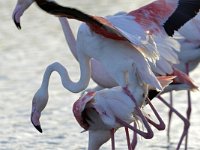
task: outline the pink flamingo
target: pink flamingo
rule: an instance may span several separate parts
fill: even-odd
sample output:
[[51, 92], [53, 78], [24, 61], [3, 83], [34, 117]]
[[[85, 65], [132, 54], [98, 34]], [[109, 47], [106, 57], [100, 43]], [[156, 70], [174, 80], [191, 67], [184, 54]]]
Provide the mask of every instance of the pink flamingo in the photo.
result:
[[[97, 50], [100, 52], [95, 52], [91, 46], [89, 50], [87, 47], [83, 47], [83, 43], [87, 44], [86, 43], [85, 39], [82, 34], [82, 31], [79, 31], [77, 42], [77, 54], [80, 66], [81, 71], [81, 75], [80, 80], [76, 83], [72, 82], [69, 78], [67, 71], [62, 66], [55, 63], [46, 69], [44, 76], [44, 80], [48, 80], [52, 71], [58, 71], [61, 76], [63, 85], [65, 88], [73, 92], [79, 92], [85, 89], [89, 82], [91, 69], [90, 66], [90, 58], [94, 58], [98, 60], [103, 64], [105, 68], [116, 82], [119, 86], [124, 87], [125, 92], [129, 92], [130, 88], [135, 89], [130, 91], [135, 97], [131, 97], [136, 104], [135, 98], [138, 101], [144, 101], [147, 94], [148, 88], [148, 84], [151, 84], [151, 86], [161, 90], [162, 88], [159, 82], [155, 76], [152, 72], [149, 65], [147, 61], [144, 57], [142, 53], [135, 49], [134, 51], [132, 44], [125, 44], [117, 43], [111, 40], [107, 40], [107, 39], [103, 41], [105, 45], [109, 45], [114, 47], [110, 47], [108, 52], [108, 48]], [[137, 42], [138, 48], [141, 44], [141, 48], [144, 46], [148, 48], [153, 48], [154, 44], [151, 39], [147, 39], [151, 42], [146, 41], [142, 44], [140, 40], [135, 39], [137, 40], [132, 42]], [[44, 93], [44, 89], [46, 84], [42, 85], [36, 94]], [[137, 108], [138, 114], [141, 118], [145, 118], [144, 117], [139, 108]], [[110, 62], [110, 57], [112, 53], [115, 53], [115, 56], [112, 62]], [[148, 132], [149, 135], [142, 135], [148, 137], [146, 138], [151, 138], [152, 136], [151, 132]], [[141, 74], [142, 80], [138, 78], [138, 73]], [[87, 26], [83, 25], [84, 30], [88, 30]], [[147, 54], [152, 56], [153, 60], [154, 50], [151, 55], [151, 53]], [[142, 120], [147, 124], [148, 124], [146, 120]], [[99, 40], [102, 38], [97, 36]], [[94, 45], [95, 47], [100, 45]], [[116, 48], [119, 51], [115, 51]], [[142, 81], [144, 79], [146, 83]], [[33, 115], [34, 113], [37, 111], [33, 111]], [[146, 34], [145, 32], [143, 36]], [[94, 43], [97, 44], [99, 43]]]
[[[199, 2], [197, 5], [193, 5], [196, 3], [192, 3], [193, 7], [193, 9], [190, 13], [186, 14], [190, 16], [189, 17], [181, 18], [183, 19], [172, 27], [170, 27], [170, 22], [174, 20], [178, 15], [179, 11], [183, 11], [185, 7], [184, 3], [183, 1], [179, 1], [179, 3], [178, 10], [177, 8], [173, 15], [171, 15], [170, 19], [165, 22], [164, 27], [168, 35], [172, 35], [175, 29], [177, 29], [183, 24], [195, 15], [195, 11], [199, 10]], [[154, 22], [147, 20], [146, 19], [143, 15], [143, 13], [147, 11], [147, 7], [148, 9], [151, 9], [150, 15], [152, 15], [153, 16], [150, 16], [151, 19], [155, 17], [151, 14], [153, 9], [150, 8], [154, 8], [157, 12], [159, 9], [155, 9], [155, 6], [161, 4], [167, 4], [163, 1], [156, 1], [150, 5], [143, 7], [143, 9], [139, 9], [128, 14], [133, 14], [136, 18], [137, 19], [134, 19], [141, 23], [139, 24], [144, 26], [143, 27], [148, 29], [152, 32], [156, 32], [157, 33], [160, 29], [158, 25], [158, 28], [155, 28], [155, 25], [153, 28], [149, 28], [149, 24], [155, 24], [157, 20]], [[97, 31], [95, 26], [94, 28], [90, 23], [90, 27], [94, 32], [99, 33], [106, 37], [113, 38], [113, 36], [112, 34], [108, 34], [101, 31], [100, 33], [97, 28]], [[176, 3], [175, 1], [173, 6], [169, 7], [166, 6], [165, 8], [168, 9], [172, 9], [170, 10], [164, 11], [164, 13], [169, 13], [170, 11], [172, 14], [173, 7], [174, 6], [176, 7], [175, 3], [177, 4], [177, 1]], [[63, 14], [60, 10], [64, 9], [61, 7], [55, 11], [58, 11], [56, 12], [50, 12], [50, 13], [58, 15], [63, 15]], [[43, 6], [39, 6], [43, 9], [45, 9], [44, 4]], [[178, 147], [179, 149], [180, 143], [180, 142], [179, 142]], [[188, 125], [189, 126], [185, 127], [186, 129], [190, 126]], [[182, 133], [185, 135], [186, 133], [187, 132]], [[172, 5], [172, 2], [170, 0], [169, 4], [171, 2]], [[184, 136], [181, 136], [181, 140], [183, 137]], [[48, 13], [48, 8], [46, 10]], [[69, 17], [68, 15], [65, 16]], [[145, 7], [146, 7], [146, 9], [144, 9]], [[147, 14], [147, 17], [150, 17], [148, 16]], [[66, 8], [65, 10], [67, 11]], [[65, 13], [67, 14], [66, 11]], [[186, 121], [185, 119], [184, 122]], [[154, 11], [153, 13], [155, 13]], [[163, 14], [165, 15], [167, 14]], [[187, 124], [186, 122], [185, 124]], [[197, 4], [197, 1], [196, 2]]]
[[[132, 15], [137, 17], [136, 20], [137, 22], [141, 23], [143, 28], [146, 28], [151, 30], [151, 32], [155, 32], [157, 30], [156, 34], [159, 34], [161, 29], [159, 31], [159, 28], [155, 25], [155, 27], [148, 28], [146, 24], [148, 23], [147, 18], [143, 17], [145, 19], [142, 19], [141, 15], [137, 15], [140, 14], [145, 14], [145, 12], [142, 12], [143, 10], [148, 12], [147, 9], [150, 8], [154, 8], [156, 12], [157, 10], [158, 12], [157, 7], [164, 5], [167, 2], [161, 1], [157, 1], [140, 9], [136, 11], [134, 11], [128, 14], [128, 15]], [[156, 69], [160, 68], [159, 69], [159, 74], [163, 74], [163, 72], [161, 69], [165, 70], [164, 74], [165, 73], [167, 73], [172, 72], [172, 68], [170, 67], [168, 62], [166, 63], [165, 59], [159, 59], [162, 60], [161, 63], [157, 62], [157, 66], [158, 66]], [[19, 26], [19, 16], [20, 16], [18, 12], [21, 12], [17, 10], [13, 13], [13, 17], [17, 25], [18, 24]], [[120, 27], [119, 30], [123, 33], [118, 32], [120, 31], [114, 29], [114, 31], [112, 32], [122, 34], [121, 36], [122, 36], [121, 38], [129, 38], [125, 36], [127, 35], [126, 34], [123, 30], [122, 32]], [[164, 52], [167, 53], [171, 53], [171, 55], [173, 55], [175, 56], [171, 56], [167, 59], [172, 59], [170, 60], [176, 61], [176, 59], [177, 57], [171, 52]], [[166, 18], [164, 16], [164, 20], [169, 16], [169, 13], [173, 12], [173, 11], [172, 7], [170, 10], [166, 11]], [[105, 36], [115, 36], [111, 34], [110, 35], [104, 32], [102, 34]], [[168, 5], [163, 8], [167, 9], [171, 6], [170, 1], [169, 3], [169, 7]], [[101, 21], [99, 23], [98, 21], [93, 19], [94, 23], [96, 24], [100, 23], [101, 25]], [[49, 4], [53, 6], [55, 4], [53, 3], [46, 3], [46, 4], [42, 6], [44, 6]], [[159, 67], [164, 64], [166, 64], [168, 67]], [[160, 17], [153, 14], [149, 14], [151, 15], [155, 15], [153, 17], [157, 19], [159, 19], [155, 17]], [[148, 22], [151, 23], [154, 25], [156, 23], [152, 21]], [[73, 16], [73, 11], [75, 9], [70, 10]], [[81, 16], [83, 17], [82, 19], [88, 15], [84, 14], [86, 16]], [[110, 28], [110, 26], [106, 26], [105, 28]], [[163, 22], [163, 20], [156, 20], [162, 22]], [[102, 18], [99, 20], [101, 20], [106, 21]], [[114, 23], [116, 23], [116, 20], [113, 20]], [[166, 57], [163, 55], [161, 55], [161, 57]], [[89, 15], [90, 20], [92, 20], [90, 16]], [[174, 30], [170, 30], [171, 33]], [[103, 27], [106, 25], [102, 24]], [[111, 30], [113, 30], [112, 27], [111, 25]], [[165, 25], [166, 23], [170, 21], [166, 21]], [[90, 27], [92, 28], [96, 27], [95, 25], [94, 27]], [[153, 51], [153, 53], [155, 52], [156, 54], [156, 51]], [[149, 16], [147, 17], [151, 17], [153, 16]], [[119, 16], [117, 19], [120, 18]], [[112, 38], [118, 38], [116, 37], [115, 37]], [[125, 39], [128, 40], [129, 42], [129, 39]], [[81, 12], [78, 13], [81, 14]], [[87, 20], [87, 19], [88, 18], [84, 19]], [[146, 23], [143, 22], [147, 21], [146, 22]], [[137, 41], [136, 39], [135, 43]], [[133, 41], [132, 41], [133, 43], [135, 42]], [[74, 51], [73, 49], [72, 53]], [[165, 48], [167, 47], [166, 45]], [[150, 52], [145, 52], [148, 53]], [[101, 82], [102, 78], [100, 81]], [[71, 17], [73, 17], [72, 15]], [[98, 23], [96, 23], [97, 21]], [[167, 26], [166, 24], [165, 26]], [[116, 27], [115, 25], [114, 27]], [[167, 68], [167, 70], [165, 69]], [[111, 81], [113, 81], [112, 79]], [[165, 8], [166, 7], [168, 8]], [[115, 84], [116, 86], [116, 83]]]
[[[150, 54], [147, 52], [143, 52], [147, 54], [145, 55], [148, 55], [153, 56], [154, 52], [153, 55], [151, 52]], [[121, 32], [123, 33], [123, 36], [122, 37], [128, 33]], [[105, 33], [103, 33], [105, 37], [106, 36], [107, 36]], [[134, 43], [136, 41], [132, 41], [130, 40], [129, 43], [130, 41]], [[133, 14], [135, 14], [135, 12], [133, 12]], [[131, 11], [130, 15], [132, 13], [132, 12]], [[115, 32], [114, 33], [117, 31], [115, 30], [114, 29]], [[16, 17], [16, 16], [17, 15], [13, 16]], [[140, 21], [142, 20], [137, 20]], [[108, 28], [109, 30], [109, 25]], [[112, 27], [111, 30], [112, 32]], [[136, 13], [137, 14], [137, 10]], [[111, 35], [107, 35], [109, 36]], [[128, 37], [124, 37], [126, 38]], [[122, 85], [124, 85], [123, 83]], [[140, 12], [140, 11], [139, 10], [139, 12]], [[143, 21], [144, 21], [144, 20], [143, 19]], [[97, 24], [98, 24], [98, 23], [97, 22]], [[153, 33], [153, 30], [152, 31]], [[118, 34], [118, 31], [117, 32]], [[118, 38], [119, 38], [119, 37], [118, 36]], [[136, 42], [136, 43], [137, 43], [138, 42]], [[155, 55], [155, 57], [156, 57], [156, 56]], [[152, 57], [152, 59], [153, 59], [153, 58]], [[155, 85], [154, 84], [154, 86], [155, 86]], [[126, 40], [127, 40], [127, 39], [126, 39]], [[128, 39], [128, 40], [129, 40], [129, 39]]]

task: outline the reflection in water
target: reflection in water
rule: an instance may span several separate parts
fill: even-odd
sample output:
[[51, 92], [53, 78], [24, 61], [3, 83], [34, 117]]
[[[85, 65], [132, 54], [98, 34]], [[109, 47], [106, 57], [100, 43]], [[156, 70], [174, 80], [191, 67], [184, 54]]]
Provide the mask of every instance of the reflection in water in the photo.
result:
[[[81, 133], [82, 129], [77, 123], [72, 114], [72, 104], [79, 96], [79, 94], [73, 94], [65, 90], [62, 86], [58, 74], [53, 75], [50, 84], [50, 96], [48, 105], [43, 114], [41, 120], [44, 133], [40, 134], [33, 128], [30, 122], [31, 101], [33, 96], [40, 84], [44, 70], [47, 65], [55, 61], [59, 61], [68, 68], [73, 80], [79, 80], [79, 66], [72, 56], [67, 46], [57, 18], [46, 14], [40, 10], [34, 5], [25, 13], [21, 20], [22, 30], [18, 31], [11, 19], [12, 12], [15, 5], [16, 1], [7, 0], [5, 1], [0, 1], [1, 27], [0, 28], [0, 95], [0, 118], [1, 122], [0, 137], [0, 150], [29, 149], [37, 150], [66, 149], [75, 150], [79, 149], [84, 150], [87, 146], [87, 132]], [[79, 0], [67, 1], [62, 0], [61, 4], [77, 7], [86, 12], [98, 15], [107, 15], [112, 14], [120, 10], [130, 10], [137, 7], [136, 2], [139, 4], [145, 4], [140, 0], [101, 0], [97, 1], [93, 0], [77, 1]], [[192, 94], [193, 106], [189, 139], [189, 149], [198, 149], [200, 145], [198, 142], [200, 139], [197, 133], [200, 131], [200, 121], [197, 119], [200, 113], [198, 107], [200, 95], [198, 92]], [[137, 149], [142, 149], [146, 148], [153, 149], [167, 149], [167, 140], [165, 131], [159, 132], [155, 130], [155, 137], [151, 140], [140, 139]], [[181, 122], [174, 114], [171, 133], [173, 142], [169, 149], [174, 149], [182, 132], [183, 127]], [[175, 105], [184, 115], [186, 108], [186, 92], [177, 92], [176, 97]], [[120, 150], [127, 149], [125, 138], [125, 134], [123, 129], [116, 133], [116, 147]], [[168, 109], [156, 99], [154, 101], [156, 107], [162, 116], [167, 120]], [[74, 33], [77, 33], [77, 28], [80, 23], [76, 21], [71, 21]], [[199, 73], [198, 68], [191, 74], [194, 79], [198, 79]], [[106, 150], [110, 150], [110, 141], [101, 148]], [[95, 85], [92, 81], [89, 86]], [[199, 86], [200, 80], [196, 80]]]

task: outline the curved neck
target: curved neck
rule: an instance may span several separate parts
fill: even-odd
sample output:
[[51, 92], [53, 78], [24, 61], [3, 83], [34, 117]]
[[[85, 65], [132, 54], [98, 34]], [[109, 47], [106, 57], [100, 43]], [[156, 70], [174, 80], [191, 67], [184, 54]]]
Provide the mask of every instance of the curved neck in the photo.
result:
[[56, 62], [48, 66], [44, 73], [43, 80], [41, 86], [42, 89], [48, 90], [50, 76], [53, 71], [57, 71], [61, 78], [62, 84], [66, 89], [74, 93], [76, 93], [80, 92], [85, 89], [86, 89], [89, 83], [90, 77], [90, 69], [89, 58], [84, 64], [80, 64], [81, 74], [80, 80], [78, 82], [74, 82], [70, 79], [67, 71], [64, 66], [63, 67], [60, 63]]
[[59, 17], [59, 20], [61, 24], [64, 34], [66, 40], [73, 55], [76, 59], [77, 60], [78, 60], [77, 57], [76, 42], [75, 38], [71, 29], [68, 21], [67, 18], [63, 17]]

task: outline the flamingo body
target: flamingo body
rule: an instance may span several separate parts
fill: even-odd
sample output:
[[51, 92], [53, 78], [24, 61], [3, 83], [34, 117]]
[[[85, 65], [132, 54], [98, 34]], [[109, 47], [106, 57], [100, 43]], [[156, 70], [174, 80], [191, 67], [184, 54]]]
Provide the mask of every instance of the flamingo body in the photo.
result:
[[[106, 38], [97, 34], [94, 36], [95, 33], [90, 33], [90, 29], [87, 25], [83, 24], [82, 24], [79, 29], [78, 33], [77, 42], [77, 47], [78, 53], [83, 52], [91, 58], [94, 58], [100, 62], [109, 74], [120, 86], [124, 87], [126, 84], [125, 80], [121, 78], [123, 74], [130, 73], [130, 70], [134, 70], [133, 69], [134, 64], [139, 74], [146, 83], [150, 84], [154, 87], [160, 89], [160, 87], [159, 83], [155, 80], [155, 76], [154, 75], [151, 71], [148, 64], [147, 60], [144, 59], [143, 55], [142, 55], [136, 50], [134, 51], [132, 47], [129, 45], [127, 45], [125, 41], [117, 42], [115, 40], [109, 39], [104, 39]], [[148, 72], [148, 76], [144, 74], [143, 74], [145, 69], [147, 74]]]
[[184, 26], [179, 29], [177, 34], [175, 34], [174, 38], [178, 40], [181, 44], [181, 50], [178, 54], [179, 58], [182, 63], [176, 65], [177, 67], [178, 68], [185, 72], [186, 72], [185, 68], [185, 64], [188, 63], [189, 65], [189, 71], [191, 71], [195, 69], [199, 63], [200, 57], [200, 49], [199, 51], [200, 45], [200, 36], [199, 38], [200, 30], [199, 24], [200, 22], [200, 13], [198, 13], [193, 19], [187, 22]]
[[[132, 100], [126, 95], [121, 87], [116, 87], [108, 90], [109, 89], [104, 89], [100, 91], [96, 92], [89, 92], [85, 95], [82, 96], [79, 100], [74, 103], [73, 109], [74, 115], [79, 123], [84, 129], [89, 130], [93, 129], [94, 131], [95, 127], [97, 130], [99, 125], [94, 123], [95, 125], [93, 126], [92, 122], [95, 117], [94, 118], [93, 117], [91, 122], [90, 121], [89, 118], [82, 118], [82, 114], [84, 109], [87, 109], [85, 113], [90, 116], [90, 115], [89, 111], [92, 111], [91, 112], [95, 110], [99, 115], [104, 124], [104, 128], [100, 127], [100, 129], [107, 129], [118, 128], [120, 124], [117, 124], [115, 119], [116, 117], [123, 118], [123, 120], [129, 123], [133, 121], [134, 120], [132, 115], [134, 111], [135, 106]], [[87, 122], [91, 123], [91, 125], [86, 124]], [[121, 111], [119, 112], [118, 108], [119, 109], [120, 107]], [[91, 110], [87, 110], [88, 109], [93, 109]]]
[[[133, 114], [134, 114], [134, 104], [132, 100], [124, 93], [122, 88], [120, 87], [117, 87], [109, 89], [104, 89], [100, 91], [96, 92], [89, 92], [86, 94], [82, 96], [74, 103], [73, 107], [73, 111], [74, 115], [80, 126], [84, 128], [85, 130], [89, 131], [89, 144], [88, 149], [91, 150], [95, 149], [99, 149], [101, 145], [108, 141], [111, 137], [110, 131], [113, 129], [117, 130], [119, 127], [123, 127], [117, 122], [116, 118], [119, 118], [128, 123], [132, 122], [137, 119]], [[120, 111], [119, 113], [119, 109], [120, 107]]]
[[[200, 42], [200, 37], [198, 36], [200, 32], [200, 26], [199, 28], [200, 18], [200, 11], [193, 19], [189, 21], [182, 27], [178, 30], [179, 33], [186, 38], [188, 42], [191, 41], [191, 43], [195, 44], [195, 43], [199, 44]], [[189, 31], [191, 32], [188, 32]]]

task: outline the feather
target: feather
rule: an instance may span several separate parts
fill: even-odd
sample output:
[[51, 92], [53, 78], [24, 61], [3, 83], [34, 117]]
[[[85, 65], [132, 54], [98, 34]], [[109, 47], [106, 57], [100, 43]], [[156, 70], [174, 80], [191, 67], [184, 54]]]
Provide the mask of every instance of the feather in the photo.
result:
[[198, 0], [179, 0], [178, 6], [176, 10], [175, 11], [164, 24], [163, 26], [168, 35], [171, 36], [175, 33], [173, 32], [176, 31], [188, 21], [194, 17], [196, 15], [200, 8], [200, 1]]

